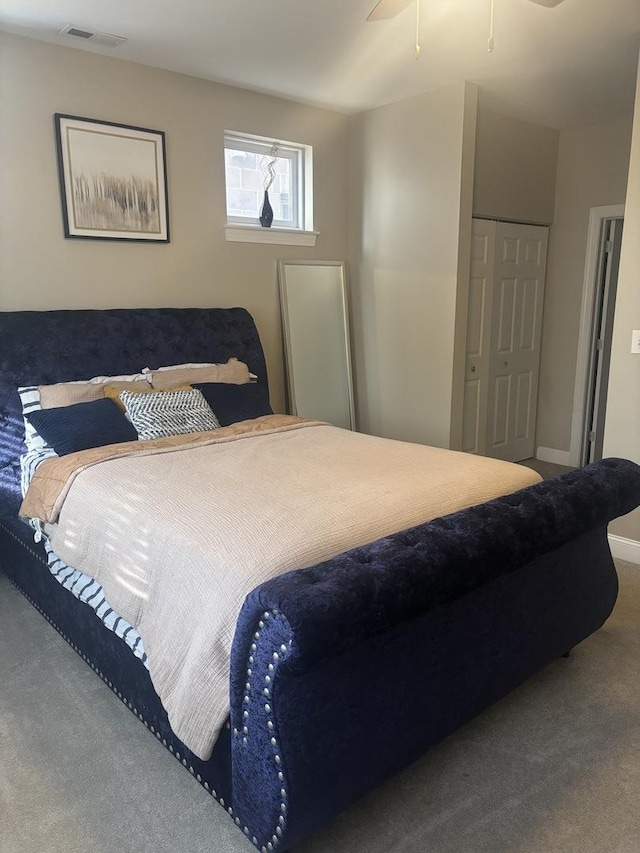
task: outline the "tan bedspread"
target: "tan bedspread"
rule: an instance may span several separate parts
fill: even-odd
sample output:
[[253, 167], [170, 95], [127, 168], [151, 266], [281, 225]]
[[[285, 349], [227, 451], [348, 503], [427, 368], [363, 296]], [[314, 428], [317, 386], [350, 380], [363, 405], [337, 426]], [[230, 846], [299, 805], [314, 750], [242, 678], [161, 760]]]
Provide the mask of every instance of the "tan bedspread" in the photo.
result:
[[308, 566], [388, 534], [537, 482], [538, 474], [524, 467], [476, 456], [358, 434], [317, 422], [282, 416], [269, 416], [210, 433], [110, 446], [44, 462], [37, 471], [20, 513], [45, 519], [54, 550], [65, 562], [95, 578], [103, 586], [109, 604], [137, 628], [147, 650], [150, 675], [177, 736], [198, 756], [208, 758], [228, 712], [230, 650], [237, 615], [247, 593], [262, 582], [288, 570]]

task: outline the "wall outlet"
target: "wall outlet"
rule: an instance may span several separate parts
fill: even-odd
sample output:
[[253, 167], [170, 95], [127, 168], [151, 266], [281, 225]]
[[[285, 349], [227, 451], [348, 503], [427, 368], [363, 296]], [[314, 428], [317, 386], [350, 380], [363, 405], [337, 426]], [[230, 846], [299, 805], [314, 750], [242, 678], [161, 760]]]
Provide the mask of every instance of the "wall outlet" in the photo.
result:
[[632, 335], [631, 353], [640, 354], [640, 330], [633, 330]]

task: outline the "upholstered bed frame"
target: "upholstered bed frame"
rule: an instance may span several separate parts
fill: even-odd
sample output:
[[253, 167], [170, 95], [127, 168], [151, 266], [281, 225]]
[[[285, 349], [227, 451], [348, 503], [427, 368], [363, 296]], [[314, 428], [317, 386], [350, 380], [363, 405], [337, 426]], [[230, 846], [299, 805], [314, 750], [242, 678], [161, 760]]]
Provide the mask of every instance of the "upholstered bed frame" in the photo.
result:
[[624, 460], [607, 460], [516, 493], [385, 538], [308, 569], [285, 574], [252, 591], [239, 614], [231, 661], [230, 720], [208, 761], [198, 760], [173, 734], [143, 664], [91, 611], [60, 586], [47, 569], [45, 552], [17, 516], [23, 428], [17, 386], [125, 373], [178, 362], [223, 361], [237, 355], [266, 383], [264, 356], [252, 318], [238, 308], [28, 312], [0, 313], [0, 568], [156, 736], [228, 811], [234, 821], [261, 851], [286, 850], [313, 832], [359, 796], [414, 761], [430, 747], [599, 628], [611, 612], [617, 593], [617, 580], [606, 538], [606, 523], [640, 503], [640, 468]]

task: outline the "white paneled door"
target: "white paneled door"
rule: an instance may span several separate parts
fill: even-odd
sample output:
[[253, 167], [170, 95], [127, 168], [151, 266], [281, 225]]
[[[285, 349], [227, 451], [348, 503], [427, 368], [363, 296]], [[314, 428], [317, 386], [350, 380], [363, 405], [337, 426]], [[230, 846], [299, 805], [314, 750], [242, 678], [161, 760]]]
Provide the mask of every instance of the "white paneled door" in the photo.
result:
[[462, 450], [486, 456], [486, 439], [492, 292], [493, 286], [496, 221], [473, 219], [467, 328]]
[[474, 219], [473, 225], [467, 337], [463, 432], [463, 450], [517, 462], [534, 455], [541, 330], [548, 231], [546, 227]]

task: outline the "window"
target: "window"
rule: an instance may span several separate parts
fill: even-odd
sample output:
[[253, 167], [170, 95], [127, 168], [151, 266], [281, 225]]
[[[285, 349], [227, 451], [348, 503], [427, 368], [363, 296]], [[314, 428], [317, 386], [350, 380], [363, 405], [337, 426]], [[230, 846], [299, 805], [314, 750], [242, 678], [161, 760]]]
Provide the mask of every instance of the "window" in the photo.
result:
[[269, 199], [274, 215], [272, 228], [278, 231], [283, 229], [304, 232], [313, 232], [312, 209], [312, 151], [311, 146], [226, 131], [224, 145], [227, 221], [227, 239], [250, 239], [250, 237], [229, 237], [229, 232], [238, 231], [229, 226], [252, 226], [262, 231], [259, 220], [264, 198], [264, 190], [268, 189]]

